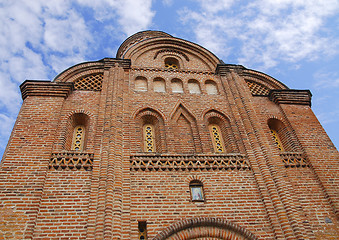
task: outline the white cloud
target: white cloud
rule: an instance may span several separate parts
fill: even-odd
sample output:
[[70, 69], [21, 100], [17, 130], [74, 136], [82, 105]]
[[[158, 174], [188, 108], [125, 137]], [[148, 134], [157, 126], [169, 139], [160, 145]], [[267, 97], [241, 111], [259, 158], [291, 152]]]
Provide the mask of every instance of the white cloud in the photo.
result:
[[316, 81], [316, 83], [314, 85], [315, 88], [324, 88], [324, 89], [328, 88], [330, 89], [339, 88], [339, 74], [335, 72], [331, 72], [320, 70], [322, 71], [319, 71], [314, 74], [314, 78]]
[[[0, 153], [3, 149], [2, 142], [7, 141], [9, 133], [7, 123], [12, 124], [19, 109], [21, 99], [18, 85], [26, 79], [51, 79], [60, 72], [73, 65], [86, 60], [95, 51], [108, 41], [124, 38], [128, 35], [147, 28], [151, 25], [154, 13], [151, 9], [152, 5], [152, 0], [66, 0], [50, 1], [40, 0], [28, 1], [24, 0], [8, 1], [0, 1], [0, 21], [1, 25], [0, 34], [0, 123], [7, 122], [0, 126]], [[99, 21], [103, 21], [102, 33], [98, 28]], [[115, 30], [107, 33], [106, 29]], [[105, 46], [106, 50], [112, 47]]]
[[168, 6], [172, 6], [173, 2], [173, 0], [162, 0], [163, 4], [163, 5]]
[[228, 45], [234, 45], [235, 40], [238, 46], [240, 44], [239, 50], [235, 50], [238, 57], [238, 62], [249, 66], [258, 65], [265, 69], [275, 66], [280, 61], [296, 62], [303, 59], [312, 60], [329, 53], [334, 54], [338, 54], [338, 50], [339, 42], [335, 32], [330, 32], [324, 27], [328, 19], [338, 13], [339, 9], [339, 0], [333, 0], [323, 1], [311, 0], [307, 1], [301, 0], [258, 0], [251, 2], [246, 5], [239, 1], [219, 1], [221, 7], [208, 1], [199, 0], [200, 6], [199, 11], [185, 10], [180, 12], [182, 21], [192, 27], [198, 42], [202, 45], [213, 51], [220, 57], [227, 57], [230, 50], [226, 50]]
[[151, 9], [152, 5], [152, 0], [101, 0], [97, 1], [89, 0], [78, 0], [79, 4], [90, 7], [94, 10], [96, 19], [100, 21], [110, 21], [116, 19], [120, 25], [122, 29], [124, 34], [130, 35], [138, 31], [147, 29], [151, 25], [152, 21], [155, 14]]

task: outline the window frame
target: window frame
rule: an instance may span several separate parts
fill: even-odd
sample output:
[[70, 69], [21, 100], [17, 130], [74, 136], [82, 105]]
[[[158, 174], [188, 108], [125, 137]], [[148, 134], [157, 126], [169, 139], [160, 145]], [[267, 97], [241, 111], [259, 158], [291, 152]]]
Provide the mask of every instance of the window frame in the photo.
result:
[[[191, 198], [190, 198], [192, 202], [205, 202], [205, 198], [203, 184], [202, 182], [197, 180], [192, 180], [189, 185], [190, 193]], [[194, 189], [197, 189], [198, 191], [199, 192], [195, 192]], [[200, 197], [199, 198], [199, 193], [200, 193]], [[195, 194], [198, 193], [198, 195]], [[198, 197], [196, 197], [197, 195]]]

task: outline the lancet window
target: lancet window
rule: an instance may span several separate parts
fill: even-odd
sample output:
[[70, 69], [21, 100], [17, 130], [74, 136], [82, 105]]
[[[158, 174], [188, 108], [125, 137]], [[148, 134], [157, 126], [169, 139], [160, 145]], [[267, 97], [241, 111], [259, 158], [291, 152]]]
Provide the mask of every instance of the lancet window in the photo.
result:
[[145, 124], [143, 128], [144, 132], [144, 151], [147, 152], [155, 152], [155, 137], [154, 126], [150, 124]]
[[224, 142], [223, 144], [222, 134], [220, 130], [220, 127], [216, 124], [210, 124], [209, 127], [209, 129], [213, 145], [213, 148], [215, 153], [222, 153], [225, 151]]

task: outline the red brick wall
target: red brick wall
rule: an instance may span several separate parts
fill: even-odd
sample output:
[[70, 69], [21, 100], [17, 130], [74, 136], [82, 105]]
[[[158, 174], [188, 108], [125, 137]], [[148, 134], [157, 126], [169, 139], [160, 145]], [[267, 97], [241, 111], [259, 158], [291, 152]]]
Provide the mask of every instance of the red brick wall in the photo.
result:
[[[192, 53], [180, 54], [176, 52], [173, 56], [180, 57], [180, 66], [187, 68], [179, 71], [169, 71], [162, 68], [162, 61], [169, 53], [161, 52], [154, 58], [155, 51], [150, 44], [139, 57], [132, 56], [132, 69], [128, 68], [129, 60], [105, 59], [99, 62], [78, 65], [60, 75], [55, 83], [31, 84], [25, 91], [25, 99], [0, 168], [0, 220], [0, 237], [45, 239], [49, 238], [86, 239], [137, 239], [138, 221], [147, 221], [149, 239], [181, 220], [197, 217], [219, 217], [253, 233], [260, 239], [296, 239], [335, 238], [338, 224], [337, 212], [338, 206], [338, 153], [308, 106], [308, 94], [286, 90], [281, 96], [277, 93], [271, 101], [267, 96], [253, 97], [243, 77], [245, 70], [238, 66], [220, 65], [216, 74], [211, 69], [213, 57], [202, 54], [201, 59]], [[93, 165], [89, 169], [70, 170], [69, 166], [49, 167], [51, 156], [65, 156], [68, 160], [76, 156], [70, 149], [74, 120], [72, 116], [80, 113], [86, 115], [86, 140], [84, 155], [93, 155]], [[159, 164], [157, 158], [171, 162], [181, 157], [186, 165], [190, 161], [217, 159], [212, 165], [176, 171], [173, 166], [157, 171], [134, 169], [130, 161], [139, 156], [154, 160], [152, 164]], [[227, 121], [220, 127], [230, 153], [222, 155], [214, 154], [207, 120], [212, 112]], [[72, 86], [64, 83], [95, 72], [104, 73], [101, 91], [71, 90]], [[142, 127], [145, 120], [152, 119], [155, 128], [157, 152], [144, 155]], [[283, 141], [289, 152], [280, 152], [273, 143], [268, 124], [268, 119], [276, 119], [283, 124]], [[190, 202], [189, 183], [193, 178], [203, 182], [206, 202]], [[134, 84], [137, 76], [147, 77], [148, 92], [136, 92]], [[153, 91], [153, 79], [159, 77], [166, 81], [166, 93]], [[189, 94], [187, 82], [195, 78], [201, 87], [202, 94]], [[208, 95], [204, 85], [207, 80], [214, 80], [218, 87], [219, 95]], [[184, 93], [172, 93], [170, 83], [173, 78], [182, 79]], [[252, 72], [251, 80], [275, 82], [262, 74]], [[287, 160], [307, 162], [303, 166], [286, 163]], [[236, 162], [247, 163], [246, 167], [229, 167]], [[272, 83], [267, 85], [282, 89], [282, 84]], [[57, 91], [59, 85], [64, 87], [61, 93]]]

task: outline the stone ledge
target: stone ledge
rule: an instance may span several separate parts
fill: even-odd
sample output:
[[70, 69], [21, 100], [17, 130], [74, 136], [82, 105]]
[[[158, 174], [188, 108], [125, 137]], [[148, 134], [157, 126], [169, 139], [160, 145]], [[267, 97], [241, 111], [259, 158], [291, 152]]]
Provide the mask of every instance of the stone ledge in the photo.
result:
[[311, 99], [312, 95], [310, 91], [308, 90], [301, 90], [285, 89], [281, 89], [279, 90], [270, 90], [269, 95], [269, 99], [275, 103], [278, 104], [287, 104], [306, 105], [311, 106]]
[[142, 155], [135, 155], [130, 157], [130, 170], [141, 171], [173, 171], [171, 170], [180, 171], [205, 170], [207, 171], [212, 170], [250, 170], [251, 168], [248, 160], [245, 155], [241, 154], [203, 155], [202, 154], [196, 155], [186, 155], [148, 154], [144, 154]]
[[44, 81], [30, 80], [26, 80], [20, 85], [20, 89], [22, 94], [23, 101], [26, 97], [31, 96], [39, 96], [56, 97], [60, 97], [67, 98], [70, 93], [74, 90], [73, 83], [67, 82], [68, 83], [61, 82], [55, 83], [57, 82]]

